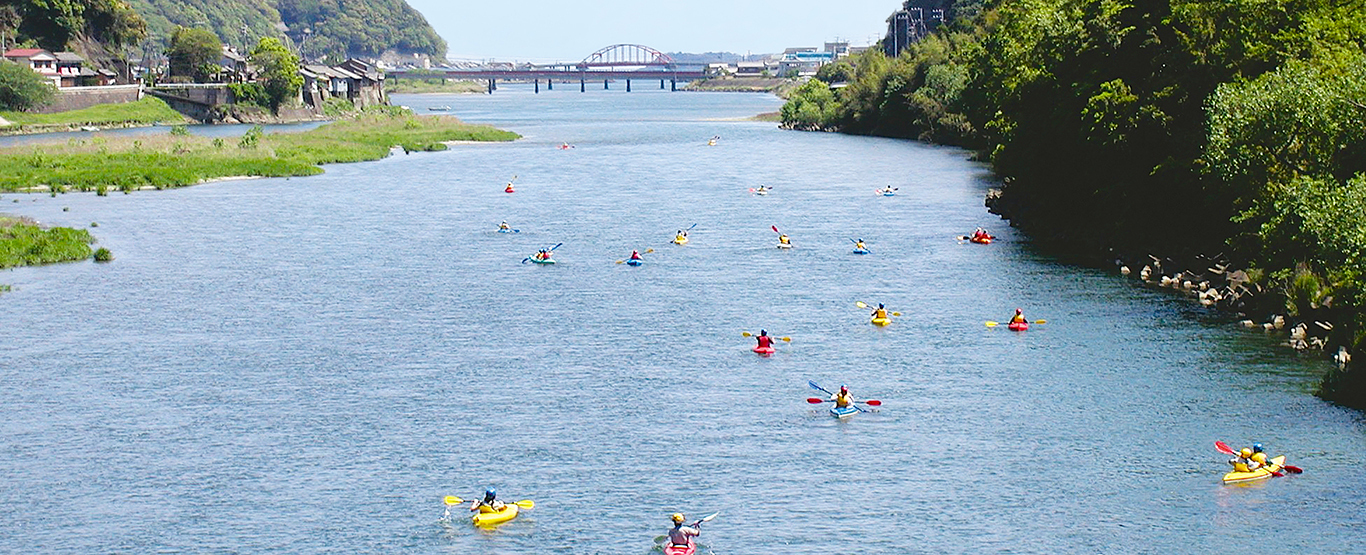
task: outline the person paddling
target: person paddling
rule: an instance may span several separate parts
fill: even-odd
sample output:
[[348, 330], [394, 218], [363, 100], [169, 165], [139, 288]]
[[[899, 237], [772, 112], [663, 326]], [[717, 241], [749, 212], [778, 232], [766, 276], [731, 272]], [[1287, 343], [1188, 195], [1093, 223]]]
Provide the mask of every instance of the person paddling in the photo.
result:
[[841, 385], [839, 391], [830, 399], [834, 401], [837, 408], [844, 409], [853, 405], [853, 401], [852, 396], [845, 385]]
[[506, 231], [511, 230], [510, 226], [506, 221], [502, 221], [499, 225], [499, 229], [503, 231]]
[[773, 344], [772, 339], [767, 335], [766, 330], [761, 330], [760, 334], [756, 337], [757, 345], [757, 349], [772, 349]]
[[546, 249], [540, 249], [535, 256], [538, 260], [543, 260], [541, 261], [549, 260], [551, 256], [550, 250]]
[[879, 303], [877, 307], [871, 314], [871, 318], [876, 319], [881, 319], [885, 320], [889, 318], [886, 310], [883, 304]]
[[1012, 324], [1024, 324], [1028, 322], [1022, 313], [1022, 309], [1017, 308], [1014, 315], [1009, 322]]
[[862, 239], [858, 239], [855, 243], [855, 250], [863, 251], [867, 250]]
[[691, 538], [696, 537], [700, 535], [700, 521], [695, 523], [691, 526], [684, 526], [685, 516], [680, 513], [674, 513], [671, 518], [674, 527], [668, 531], [668, 541], [671, 546], [681, 548], [689, 547], [692, 543]]
[[781, 245], [791, 245], [789, 236], [785, 234], [780, 234], [779, 239]]
[[[1229, 460], [1229, 463], [1234, 467], [1235, 471], [1242, 472], [1250, 472], [1262, 467], [1265, 462], [1260, 462], [1255, 459], [1256, 453], [1250, 448], [1243, 448], [1235, 458]], [[1265, 455], [1262, 453], [1261, 461], [1265, 461]]]
[[470, 511], [472, 512], [477, 511], [484, 513], [498, 512], [506, 508], [506, 504], [496, 499], [496, 490], [491, 488], [485, 491], [484, 500], [477, 500], [473, 502]]
[[687, 242], [688, 238], [688, 231], [680, 229], [676, 234], [675, 242], [680, 244]]
[[512, 182], [510, 182], [506, 185], [505, 189], [505, 193], [514, 193], [515, 191], [514, 187]]
[[638, 260], [636, 261], [642, 260], [642, 258], [640, 254], [637, 250], [633, 250], [630, 256], [630, 260]]

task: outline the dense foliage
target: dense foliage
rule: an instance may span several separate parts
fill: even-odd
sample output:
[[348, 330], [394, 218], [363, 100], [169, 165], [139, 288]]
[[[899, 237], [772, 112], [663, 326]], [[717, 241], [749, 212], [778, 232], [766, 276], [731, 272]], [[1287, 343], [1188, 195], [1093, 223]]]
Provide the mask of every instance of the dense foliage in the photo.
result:
[[301, 48], [309, 60], [358, 56], [377, 56], [388, 50], [404, 53], [420, 53], [444, 60], [446, 45], [421, 15], [403, 0], [368, 0], [352, 2], [313, 0], [130, 0], [146, 19], [154, 40], [166, 43], [177, 26], [202, 26], [212, 30], [227, 43], [245, 51], [264, 37], [280, 38], [292, 48]]
[[146, 36], [146, 21], [123, 0], [7, 0], [6, 5], [15, 8], [6, 12], [18, 14], [18, 43], [27, 43], [52, 51], [67, 50], [70, 41], [80, 38], [90, 38], [114, 47], [135, 44]]
[[25, 111], [48, 104], [57, 92], [51, 81], [28, 68], [6, 60], [0, 60], [0, 110], [9, 111]]
[[[966, 146], [982, 152], [1006, 183], [1000, 203], [1014, 220], [1040, 237], [1098, 253], [1109, 247], [1128, 252], [1223, 252], [1265, 276], [1263, 286], [1286, 291], [1290, 314], [1310, 313], [1339, 322], [1333, 340], [1361, 350], [1366, 329], [1366, 235], [1361, 216], [1366, 208], [1366, 55], [1366, 0], [991, 0], [961, 12], [978, 15], [954, 21], [893, 60], [870, 50], [851, 67], [832, 67], [826, 76], [849, 84], [835, 93], [835, 111], [819, 110], [825, 91], [803, 90], [782, 112], [787, 126], [915, 138]], [[1324, 385], [1328, 396], [1366, 405], [1366, 379], [1339, 372]]]
[[207, 82], [221, 70], [218, 64], [222, 56], [222, 44], [218, 37], [210, 31], [196, 28], [179, 27], [173, 32], [170, 44], [166, 52], [169, 61], [171, 77], [188, 77], [195, 82]]
[[270, 107], [277, 110], [283, 104], [298, 95], [304, 80], [299, 73], [299, 58], [292, 53], [277, 39], [268, 37], [261, 39], [250, 55], [250, 62], [258, 68], [257, 83], [261, 86]]

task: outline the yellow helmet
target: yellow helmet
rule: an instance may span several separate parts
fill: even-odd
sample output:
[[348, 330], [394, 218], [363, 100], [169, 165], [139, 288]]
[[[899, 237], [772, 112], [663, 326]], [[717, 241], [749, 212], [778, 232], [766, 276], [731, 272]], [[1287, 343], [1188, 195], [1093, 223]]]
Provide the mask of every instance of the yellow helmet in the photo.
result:
[[671, 518], [674, 523], [679, 524], [683, 523], [685, 519], [684, 515], [680, 513], [674, 513]]
[[1252, 448], [1243, 448], [1239, 453], [1241, 457], [1246, 458], [1250, 458], [1253, 454]]

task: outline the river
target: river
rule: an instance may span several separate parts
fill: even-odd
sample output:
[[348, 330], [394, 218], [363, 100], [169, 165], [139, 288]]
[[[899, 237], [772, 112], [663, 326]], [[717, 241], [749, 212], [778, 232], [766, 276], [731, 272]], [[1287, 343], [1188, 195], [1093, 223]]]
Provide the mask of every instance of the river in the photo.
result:
[[[981, 201], [993, 177], [962, 151], [899, 140], [784, 131], [742, 118], [778, 109], [780, 100], [767, 95], [559, 90], [506, 86], [493, 95], [397, 97], [418, 111], [445, 104], [466, 121], [494, 124], [526, 136], [515, 143], [474, 145], [327, 168], [317, 177], [236, 181], [127, 195], [2, 195], [0, 209], [57, 225], [88, 226], [117, 259], [0, 272], [13, 291], [1, 295], [0, 552], [127, 553], [648, 553], [673, 512], [722, 515], [703, 527], [702, 543], [716, 553], [1359, 553], [1366, 522], [1366, 419], [1311, 395], [1325, 366], [1184, 300], [1113, 274], [1059, 264], [985, 211]], [[1239, 487], [1219, 483], [1228, 466], [1211, 445], [1218, 438], [1240, 447], [1258, 440], [1306, 472]], [[504, 500], [533, 499], [537, 508], [491, 533], [442, 519], [445, 494], [471, 498], [492, 485]], [[838, 422], [807, 402], [808, 380], [883, 401], [882, 409]], [[982, 325], [1018, 308], [1047, 323], [1022, 334]], [[791, 337], [772, 358], [756, 357], [743, 330]], [[904, 313], [888, 328], [871, 327], [858, 300]], [[960, 244], [955, 237], [985, 224], [1002, 239], [991, 246]], [[554, 267], [520, 263], [537, 248], [559, 244]], [[649, 249], [641, 268], [617, 265], [633, 249]], [[689, 246], [669, 245], [674, 231], [696, 223]], [[790, 235], [797, 248], [780, 252], [771, 225]], [[853, 238], [865, 238], [872, 255], [851, 255]], [[886, 184], [901, 188], [894, 198], [873, 194]], [[767, 197], [748, 193], [759, 184], [775, 187]], [[521, 233], [494, 233], [504, 219]], [[516, 175], [516, 194], [501, 192]]]

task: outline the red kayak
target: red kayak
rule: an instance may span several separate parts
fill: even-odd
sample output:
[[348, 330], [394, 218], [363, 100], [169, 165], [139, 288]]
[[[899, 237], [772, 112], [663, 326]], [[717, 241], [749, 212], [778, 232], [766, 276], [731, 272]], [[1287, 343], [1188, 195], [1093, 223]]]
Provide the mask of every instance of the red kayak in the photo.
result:
[[764, 356], [768, 356], [774, 354], [777, 350], [771, 346], [765, 347], [761, 347], [757, 346], [752, 349], [752, 351], [760, 355]]
[[667, 544], [663, 549], [664, 555], [694, 555], [696, 548], [695, 544], [690, 540], [685, 546], [679, 546], [671, 544]]
[[1008, 324], [1008, 328], [1012, 331], [1027, 331], [1029, 327], [1029, 324], [1025, 322], [1012, 322]]
[[995, 237], [987, 236], [974, 236], [970, 238], [971, 242], [980, 244], [989, 245]]

